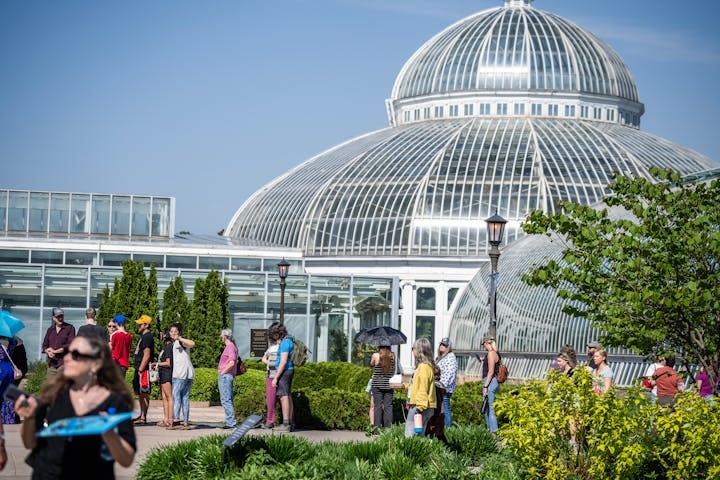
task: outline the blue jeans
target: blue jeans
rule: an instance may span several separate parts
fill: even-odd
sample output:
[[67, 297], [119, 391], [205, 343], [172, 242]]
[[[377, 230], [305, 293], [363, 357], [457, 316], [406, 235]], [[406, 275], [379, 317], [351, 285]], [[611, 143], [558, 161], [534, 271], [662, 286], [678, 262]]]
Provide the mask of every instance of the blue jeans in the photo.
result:
[[188, 379], [172, 378], [172, 390], [174, 414], [173, 417], [174, 420], [180, 420], [180, 412], [181, 406], [183, 411], [183, 423], [188, 425], [189, 417], [189, 403], [190, 389], [194, 379]]
[[487, 395], [488, 397], [488, 407], [485, 414], [485, 421], [487, 429], [492, 433], [496, 433], [498, 430], [498, 424], [494, 408], [494, 402], [497, 391], [499, 387], [499, 383], [495, 377], [493, 377], [489, 386]]
[[407, 411], [407, 416], [405, 430], [405, 437], [420, 436], [425, 436], [425, 430], [427, 427], [430, 418], [434, 414], [435, 408], [428, 408], [421, 412], [423, 424], [423, 432], [416, 434], [414, 430], [414, 416], [417, 412], [416, 407], [414, 406]]
[[223, 407], [225, 415], [225, 426], [234, 427], [236, 423], [233, 400], [233, 384], [234, 376], [230, 374], [220, 374], [218, 377], [218, 385], [221, 403]]
[[452, 393], [446, 392], [443, 397], [442, 406], [444, 417], [444, 425], [449, 428], [452, 424], [452, 414], [450, 406], [450, 400]]

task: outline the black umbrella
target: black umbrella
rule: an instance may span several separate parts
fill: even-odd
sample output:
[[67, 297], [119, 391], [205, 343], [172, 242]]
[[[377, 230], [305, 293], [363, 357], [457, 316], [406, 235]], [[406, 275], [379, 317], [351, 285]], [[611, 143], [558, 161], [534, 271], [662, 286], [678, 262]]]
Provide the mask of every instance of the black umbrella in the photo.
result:
[[374, 345], [394, 345], [405, 344], [407, 340], [407, 336], [399, 330], [388, 326], [379, 326], [365, 329], [357, 333], [354, 340], [357, 342]]

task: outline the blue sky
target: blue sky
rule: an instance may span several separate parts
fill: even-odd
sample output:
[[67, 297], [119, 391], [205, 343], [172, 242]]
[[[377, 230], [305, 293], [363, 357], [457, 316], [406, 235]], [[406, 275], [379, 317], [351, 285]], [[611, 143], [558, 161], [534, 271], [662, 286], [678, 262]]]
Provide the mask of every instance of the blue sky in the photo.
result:
[[[310, 157], [341, 142], [387, 125], [385, 101], [403, 64], [425, 41], [461, 17], [502, 4], [502, 0], [122, 0], [5, 0], [0, 3], [0, 152], [2, 187], [39, 190], [170, 195], [177, 199], [176, 229], [209, 234], [224, 228], [236, 209], [264, 184]], [[641, 129], [692, 148], [720, 162], [717, 120], [720, 104], [717, 84], [720, 77], [720, 45], [713, 0], [682, 2], [674, 0], [535, 0], [535, 8], [555, 12], [591, 30], [616, 49], [633, 71], [645, 109]]]

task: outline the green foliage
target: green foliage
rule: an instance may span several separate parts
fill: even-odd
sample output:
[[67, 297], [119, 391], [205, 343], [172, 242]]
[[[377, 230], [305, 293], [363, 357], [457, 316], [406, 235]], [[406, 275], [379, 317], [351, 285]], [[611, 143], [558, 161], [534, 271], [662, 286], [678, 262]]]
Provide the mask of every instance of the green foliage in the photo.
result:
[[[261, 436], [247, 435], [223, 456], [221, 436], [209, 436], [152, 451], [138, 468], [137, 480], [174, 479], [184, 478], [261, 480], [274, 479], [356, 479], [373, 480], [382, 478], [387, 480], [408, 479], [436, 480], [481, 478], [505, 480], [519, 480], [518, 468], [511, 457], [491, 452], [483, 456], [476, 457], [463, 450], [457, 452], [445, 448], [441, 442], [422, 438], [404, 438], [402, 427], [395, 427], [374, 440], [362, 442], [339, 443], [327, 441], [320, 444], [312, 444], [293, 435], [273, 435]], [[482, 435], [466, 430], [468, 440]], [[469, 427], [479, 431], [481, 427]]]
[[692, 393], [684, 394], [674, 411], [653, 405], [638, 387], [624, 392], [622, 398], [613, 391], [603, 395], [591, 394], [591, 375], [584, 369], [578, 369], [572, 378], [552, 371], [547, 381], [535, 381], [496, 402], [496, 411], [506, 418], [499, 431], [509, 454], [518, 458], [528, 479], [558, 479], [597, 480], [610, 478], [635, 479], [660, 478], [702, 478], [698, 473], [720, 472], [720, 448], [716, 440], [720, 440], [720, 426], [715, 422], [708, 422], [708, 418], [716, 418], [718, 411]]
[[25, 378], [25, 388], [29, 393], [38, 394], [42, 385], [47, 377], [47, 363], [43, 361], [37, 361], [29, 364], [27, 374]]
[[609, 207], [618, 207], [632, 214], [634, 219], [612, 219], [607, 211], [570, 203], [562, 204], [564, 213], [546, 215], [538, 211], [532, 213], [523, 225], [525, 232], [551, 236], [565, 243], [561, 261], [550, 260], [530, 271], [523, 279], [530, 284], [559, 288], [558, 295], [570, 301], [564, 309], [567, 313], [588, 318], [596, 328], [606, 332], [602, 343], [613, 346], [626, 346], [645, 356], [664, 348], [681, 353], [683, 363], [700, 363], [713, 375], [720, 371], [720, 297], [716, 294], [720, 289], [720, 181], [685, 185], [677, 172], [652, 169], [653, 179], [617, 177], [606, 200]]
[[229, 295], [226, 281], [221, 280], [219, 272], [212, 270], [205, 279], [199, 277], [196, 281], [189, 317], [183, 319], [183, 332], [185, 336], [196, 341], [196, 346], [193, 350], [193, 359], [194, 365], [202, 367], [216, 367], [223, 346], [220, 340], [220, 331], [230, 325], [230, 314], [228, 302]]
[[159, 352], [162, 347], [161, 334], [163, 330], [168, 329], [173, 322], [182, 322], [182, 319], [189, 317], [190, 309], [190, 303], [186, 294], [183, 280], [181, 276], [176, 276], [169, 284], [163, 295], [163, 307], [162, 318], [158, 325], [155, 338], [155, 343], [156, 351]]
[[334, 361], [343, 361], [347, 360], [347, 354], [348, 336], [341, 330], [331, 330], [330, 334], [329, 349], [329, 360]]

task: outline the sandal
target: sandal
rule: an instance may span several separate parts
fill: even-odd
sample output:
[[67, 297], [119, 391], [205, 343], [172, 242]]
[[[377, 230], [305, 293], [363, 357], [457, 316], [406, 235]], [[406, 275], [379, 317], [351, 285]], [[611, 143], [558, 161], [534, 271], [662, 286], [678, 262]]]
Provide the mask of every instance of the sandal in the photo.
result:
[[138, 417], [134, 419], [133, 420], [133, 424], [136, 425], [146, 425], [147, 423], [146, 419], [142, 417]]
[[182, 426], [182, 430], [190, 430], [192, 427], [188, 424], [183, 424]]
[[156, 425], [159, 427], [166, 427], [170, 425], [170, 424], [164, 421], [160, 421], [159, 423], [158, 421]]

